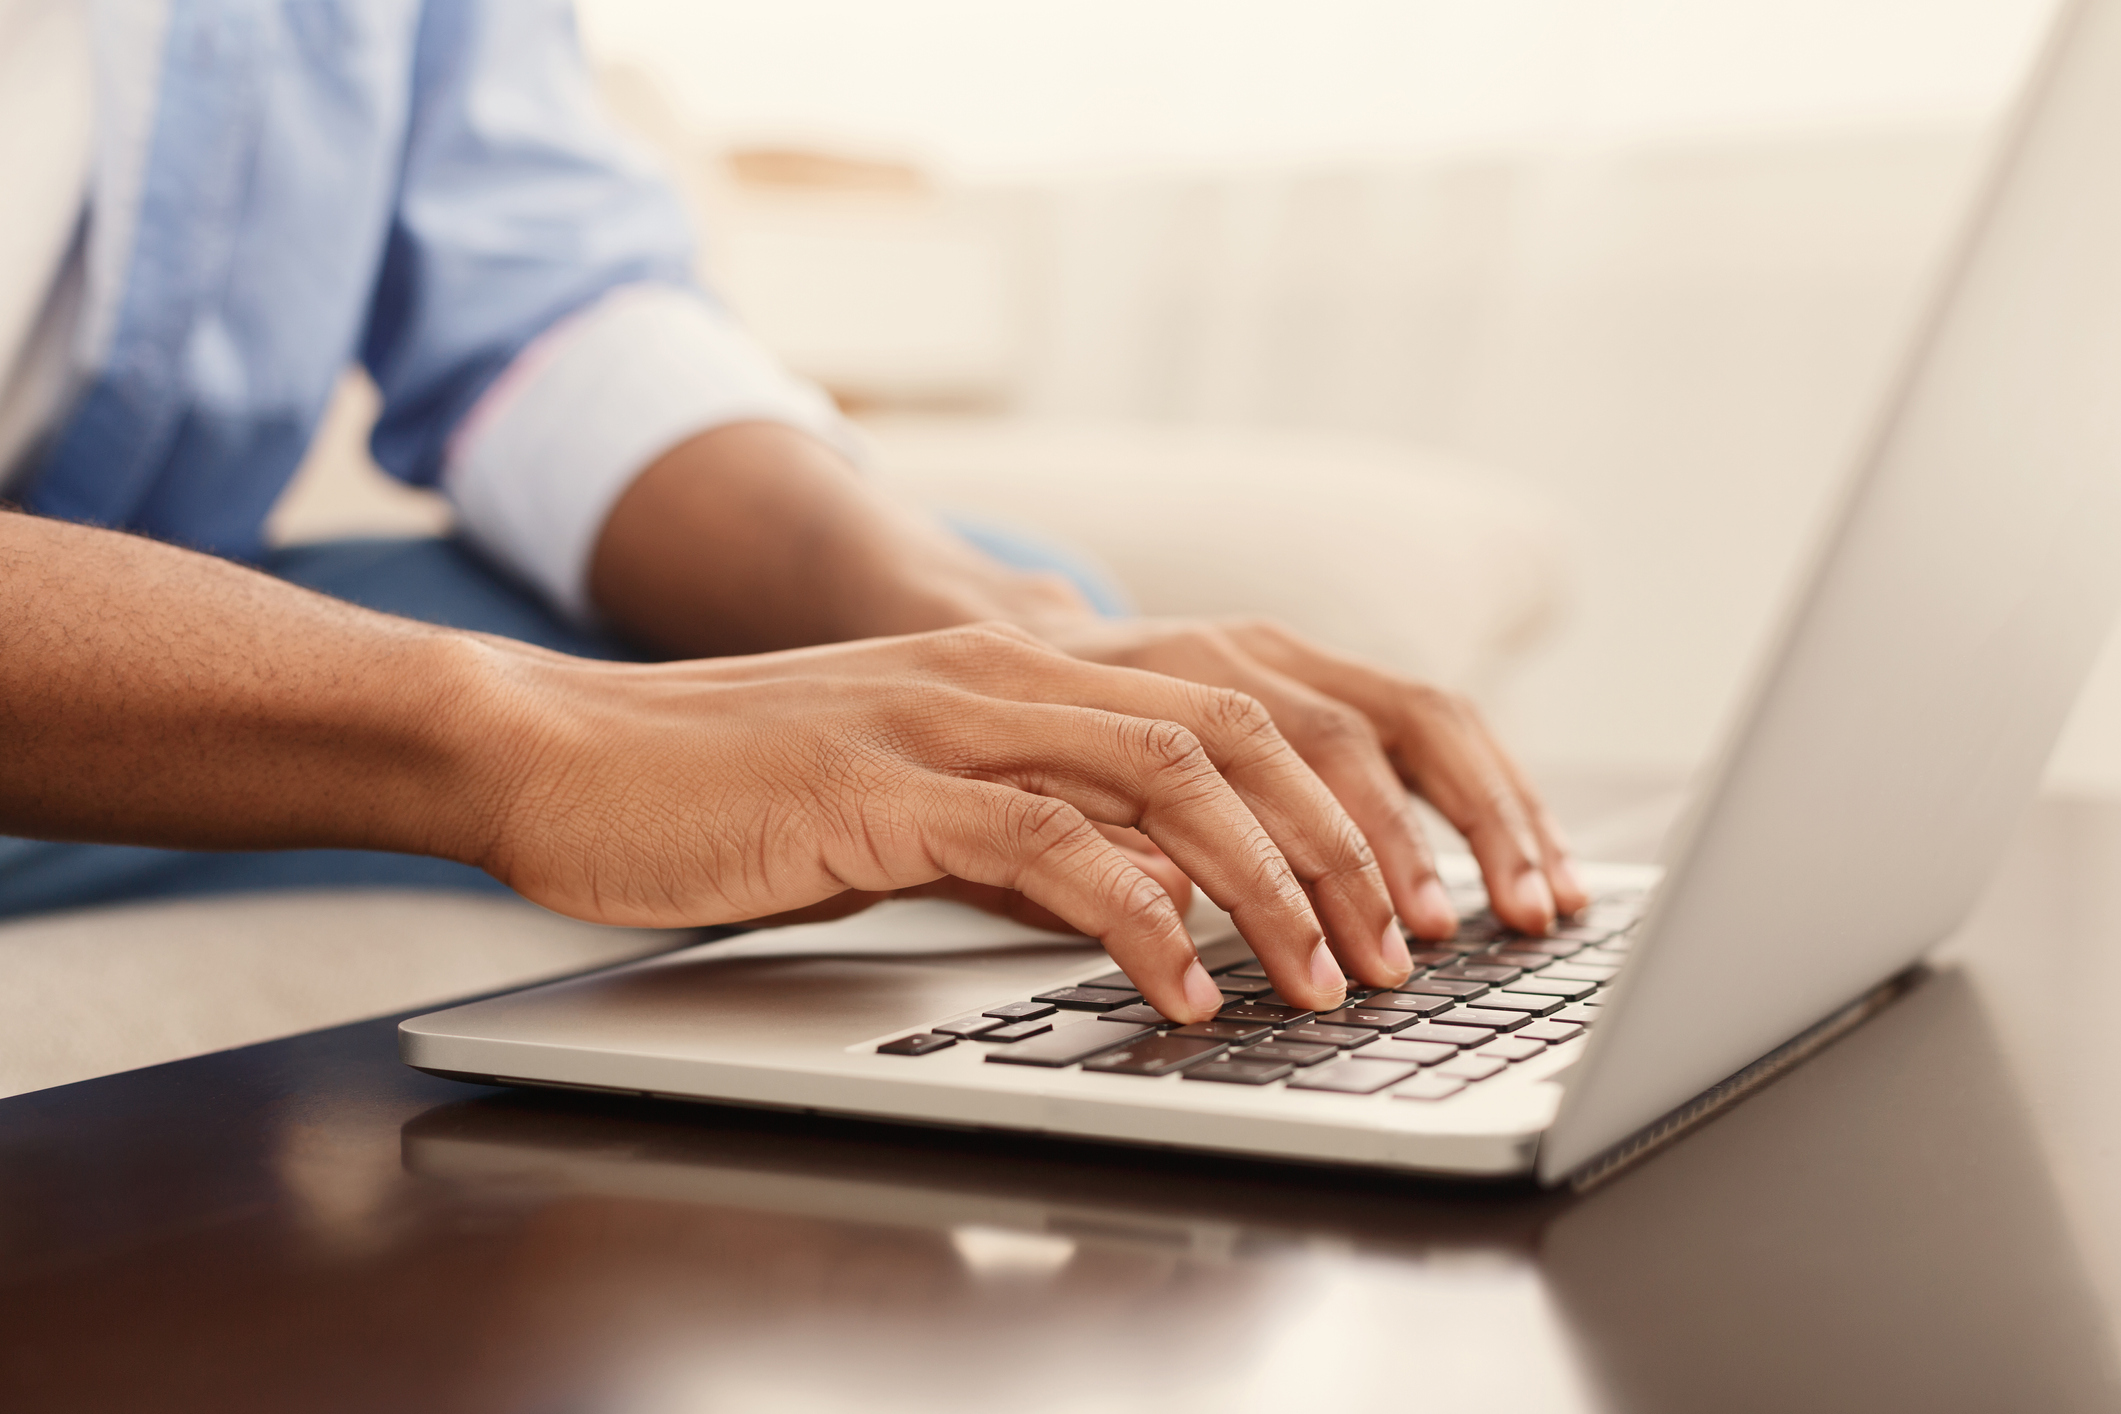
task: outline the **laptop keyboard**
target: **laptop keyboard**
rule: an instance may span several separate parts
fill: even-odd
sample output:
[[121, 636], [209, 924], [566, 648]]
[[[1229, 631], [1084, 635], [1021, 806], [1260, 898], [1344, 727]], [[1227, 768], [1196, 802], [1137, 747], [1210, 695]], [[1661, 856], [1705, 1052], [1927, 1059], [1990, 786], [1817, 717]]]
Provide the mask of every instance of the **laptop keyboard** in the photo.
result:
[[1281, 1002], [1256, 960], [1211, 969], [1226, 999], [1215, 1020], [1181, 1026], [1159, 1015], [1117, 970], [878, 1045], [879, 1054], [919, 1058], [965, 1043], [985, 1048], [987, 1062], [1142, 1077], [1361, 1095], [1378, 1094], [1425, 1102], [1442, 1101], [1584, 1034], [1598, 1019], [1600, 991], [1618, 975], [1646, 899], [1641, 891], [1608, 892], [1542, 939], [1516, 934], [1493, 917], [1477, 890], [1461, 895], [1461, 930], [1444, 944], [1413, 942], [1415, 972], [1394, 990], [1369, 990], [1350, 981], [1346, 1003], [1319, 1014]]

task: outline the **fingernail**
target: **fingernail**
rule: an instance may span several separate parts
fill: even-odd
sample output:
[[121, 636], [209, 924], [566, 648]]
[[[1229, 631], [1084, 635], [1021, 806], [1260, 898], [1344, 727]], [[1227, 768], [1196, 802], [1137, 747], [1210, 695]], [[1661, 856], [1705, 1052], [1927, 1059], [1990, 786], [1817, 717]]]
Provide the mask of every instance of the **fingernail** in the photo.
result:
[[1589, 892], [1582, 882], [1580, 875], [1576, 872], [1571, 861], [1565, 857], [1555, 861], [1555, 868], [1572, 893], [1581, 898], [1588, 898]]
[[1220, 1010], [1224, 1000], [1222, 994], [1197, 958], [1185, 973], [1182, 984], [1186, 999], [1192, 1011], [1202, 1018], [1211, 1017]]
[[1550, 923], [1554, 916], [1555, 908], [1552, 895], [1544, 876], [1536, 870], [1529, 869], [1521, 875], [1513, 890], [1519, 911], [1523, 914], [1535, 916]]
[[1424, 880], [1416, 891], [1413, 910], [1415, 916], [1409, 922], [1416, 932], [1425, 937], [1445, 938], [1455, 933], [1457, 926], [1456, 912], [1447, 893], [1434, 878]]
[[1396, 920], [1388, 920], [1384, 926], [1380, 943], [1380, 958], [1386, 969], [1401, 978], [1412, 969], [1410, 952]]
[[1315, 987], [1326, 996], [1335, 998], [1344, 997], [1346, 992], [1346, 981], [1339, 964], [1332, 954], [1328, 945], [1322, 941], [1315, 948], [1311, 961], [1311, 978]]

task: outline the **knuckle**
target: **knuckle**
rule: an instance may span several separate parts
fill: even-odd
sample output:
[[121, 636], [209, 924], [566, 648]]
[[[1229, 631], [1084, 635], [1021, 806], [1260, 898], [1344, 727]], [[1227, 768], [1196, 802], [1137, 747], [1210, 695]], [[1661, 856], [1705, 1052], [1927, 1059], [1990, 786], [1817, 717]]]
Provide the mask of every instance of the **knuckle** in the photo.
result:
[[1259, 700], [1237, 689], [1223, 688], [1203, 688], [1202, 693], [1205, 699], [1201, 716], [1220, 738], [1232, 741], [1247, 741], [1270, 733], [1278, 735], [1271, 713]]
[[1369, 719], [1356, 709], [1337, 702], [1324, 702], [1307, 709], [1302, 733], [1315, 750], [1328, 753], [1346, 753], [1373, 750], [1378, 747], [1378, 736]]
[[1183, 725], [1172, 721], [1135, 719], [1140, 723], [1132, 729], [1136, 739], [1133, 744], [1135, 751], [1155, 769], [1193, 771], [1208, 765], [1206, 755], [1198, 738]]
[[1080, 813], [1066, 802], [1053, 797], [1018, 793], [1011, 804], [1010, 832], [1034, 853], [1041, 854], [1064, 848], [1075, 838], [1085, 823]]

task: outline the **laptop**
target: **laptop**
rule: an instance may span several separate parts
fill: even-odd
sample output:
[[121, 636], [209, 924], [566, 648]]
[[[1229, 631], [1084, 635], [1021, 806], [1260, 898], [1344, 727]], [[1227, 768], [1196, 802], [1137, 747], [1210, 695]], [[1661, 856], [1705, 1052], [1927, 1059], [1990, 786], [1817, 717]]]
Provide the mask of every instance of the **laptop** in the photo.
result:
[[606, 1091], [1444, 1175], [1591, 1184], [1754, 1089], [1876, 1012], [1966, 915], [1999, 860], [2121, 601], [2121, 0], [2066, 5], [1908, 362], [1721, 755], [1705, 777], [1661, 869], [1591, 867], [1592, 908], [1543, 939], [1509, 935], [1483, 911], [1471, 869], [1450, 865], [1466, 925], [1401, 987], [1317, 1017], [1279, 1003], [1235, 932], [1204, 918], [1194, 937], [1230, 999], [1215, 1023], [1174, 1029], [1141, 1003], [1110, 963], [1082, 946], [901, 910], [790, 938], [751, 935], [408, 1020], [399, 1028], [403, 1060], [423, 1071], [485, 1083]]

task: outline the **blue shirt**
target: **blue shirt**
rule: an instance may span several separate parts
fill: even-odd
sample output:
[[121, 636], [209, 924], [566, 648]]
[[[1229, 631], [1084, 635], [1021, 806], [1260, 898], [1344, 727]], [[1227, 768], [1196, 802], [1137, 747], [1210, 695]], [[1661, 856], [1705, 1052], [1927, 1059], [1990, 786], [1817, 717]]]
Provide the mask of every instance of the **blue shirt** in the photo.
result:
[[[773, 417], [817, 428], [830, 420], [816, 394], [782, 375], [691, 282], [692, 244], [680, 200], [601, 115], [564, 0], [97, 0], [99, 131], [86, 234], [89, 287], [78, 354], [84, 388], [26, 481], [25, 505], [38, 513], [135, 530], [240, 558], [260, 552], [263, 519], [303, 456], [342, 369], [358, 358], [384, 397], [371, 448], [384, 469], [416, 485], [442, 480], [467, 413], [531, 347], [570, 318], [597, 353], [594, 378], [552, 349], [517, 381], [548, 380], [536, 398], [515, 397], [513, 417], [554, 416], [553, 398], [582, 400], [564, 465], [529, 466], [523, 476], [578, 484], [526, 488], [528, 523], [482, 528], [500, 555], [574, 610], [589, 534], [641, 461], [690, 431], [738, 416]], [[631, 301], [599, 341], [599, 311], [615, 293], [647, 288], [656, 298]], [[594, 518], [561, 549], [537, 517]], [[112, 79], [131, 71], [156, 75], [147, 105]], [[507, 443], [511, 409], [486, 420]], [[522, 499], [488, 486], [484, 502]]]

